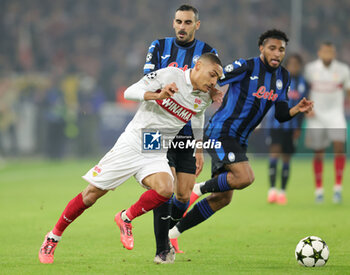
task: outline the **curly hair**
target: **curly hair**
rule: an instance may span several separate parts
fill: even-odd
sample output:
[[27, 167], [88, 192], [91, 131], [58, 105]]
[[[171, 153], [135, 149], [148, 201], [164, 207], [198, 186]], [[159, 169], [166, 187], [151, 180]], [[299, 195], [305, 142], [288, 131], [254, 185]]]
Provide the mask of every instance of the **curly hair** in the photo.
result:
[[285, 41], [286, 43], [287, 44], [289, 40], [287, 36], [283, 31], [275, 29], [271, 29], [261, 34], [259, 38], [258, 43], [259, 46], [263, 45], [268, 38], [273, 38]]

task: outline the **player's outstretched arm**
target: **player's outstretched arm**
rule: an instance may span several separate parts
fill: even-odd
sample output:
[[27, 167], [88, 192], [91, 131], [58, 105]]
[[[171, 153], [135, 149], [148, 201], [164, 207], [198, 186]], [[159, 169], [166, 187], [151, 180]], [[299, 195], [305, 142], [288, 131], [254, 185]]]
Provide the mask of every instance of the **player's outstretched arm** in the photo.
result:
[[290, 109], [290, 116], [292, 116], [292, 117], [299, 113], [305, 113], [307, 114], [312, 111], [314, 103], [313, 101], [307, 100], [305, 97], [301, 100], [300, 100], [298, 104]]
[[281, 101], [275, 104], [275, 118], [281, 123], [289, 120], [299, 113], [310, 113], [312, 110], [314, 102], [308, 100], [304, 97], [297, 105], [291, 108], [288, 107], [288, 103], [284, 101]]

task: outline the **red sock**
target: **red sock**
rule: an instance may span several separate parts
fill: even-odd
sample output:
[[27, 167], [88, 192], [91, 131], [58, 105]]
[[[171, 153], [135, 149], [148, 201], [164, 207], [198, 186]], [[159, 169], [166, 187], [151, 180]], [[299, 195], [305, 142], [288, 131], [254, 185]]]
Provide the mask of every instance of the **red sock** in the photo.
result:
[[334, 159], [335, 177], [335, 184], [340, 186], [342, 184], [343, 172], [345, 165], [346, 159], [345, 155], [336, 155]]
[[319, 159], [314, 159], [313, 164], [314, 168], [314, 172], [315, 178], [316, 188], [322, 188], [322, 178], [323, 164], [323, 160]]
[[149, 191], [144, 192], [136, 203], [132, 205], [129, 209], [126, 210], [126, 214], [129, 219], [132, 220], [137, 217], [142, 215], [151, 210], [158, 207], [164, 203], [169, 200], [169, 198], [159, 195], [156, 191], [152, 190], [147, 190]]
[[73, 222], [76, 218], [84, 212], [84, 210], [88, 208], [84, 203], [82, 198], [82, 194], [80, 193], [68, 203], [52, 232], [57, 236], [61, 236], [64, 231], [69, 224]]

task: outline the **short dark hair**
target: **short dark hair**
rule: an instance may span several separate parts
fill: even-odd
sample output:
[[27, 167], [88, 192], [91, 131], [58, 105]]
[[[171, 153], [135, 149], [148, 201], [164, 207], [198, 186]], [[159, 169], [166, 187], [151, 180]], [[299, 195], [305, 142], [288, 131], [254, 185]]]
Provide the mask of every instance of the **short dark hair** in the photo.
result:
[[287, 65], [290, 60], [291, 59], [293, 58], [297, 60], [300, 65], [304, 64], [303, 63], [303, 60], [300, 54], [296, 53], [293, 53], [289, 55], [288, 56], [286, 60], [286, 63]]
[[222, 68], [222, 63], [218, 56], [216, 54], [209, 52], [202, 54], [199, 59], [199, 60], [202, 59], [206, 59], [212, 62], [213, 63], [220, 65]]
[[195, 16], [195, 20], [198, 21], [199, 19], [199, 14], [198, 10], [194, 7], [190, 5], [186, 4], [184, 4], [180, 6], [176, 11], [176, 12], [179, 11], [193, 11], [193, 12]]
[[259, 38], [258, 43], [259, 46], [263, 45], [268, 38], [273, 38], [285, 41], [286, 43], [287, 44], [289, 40], [287, 36], [283, 31], [275, 29], [271, 29], [261, 34]]

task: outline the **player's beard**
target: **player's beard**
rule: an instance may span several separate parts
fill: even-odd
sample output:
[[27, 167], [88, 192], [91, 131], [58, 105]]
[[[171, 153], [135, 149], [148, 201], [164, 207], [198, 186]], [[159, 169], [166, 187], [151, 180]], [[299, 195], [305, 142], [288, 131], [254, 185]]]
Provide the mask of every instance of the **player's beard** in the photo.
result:
[[281, 64], [281, 61], [277, 67], [274, 67], [270, 66], [268, 61], [266, 57], [264, 55], [264, 63], [269, 70], [273, 71], [277, 69]]
[[193, 36], [193, 32], [189, 32], [189, 33], [184, 31], [180, 31], [179, 30], [178, 35], [180, 34], [187, 35], [185, 36], [184, 36], [183, 40], [180, 40], [178, 36], [177, 39], [177, 40], [181, 42], [183, 44], [184, 44], [188, 43], [192, 41], [194, 37]]

